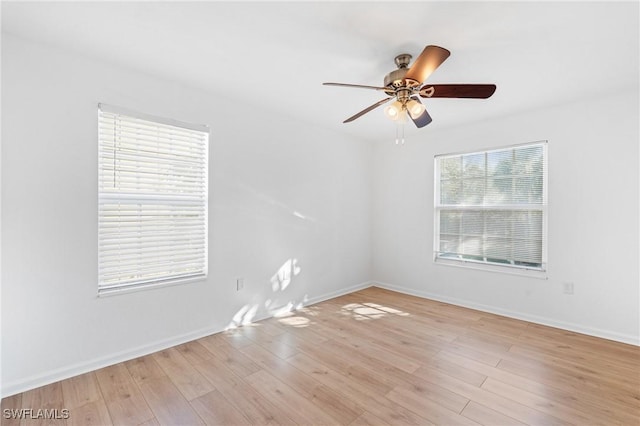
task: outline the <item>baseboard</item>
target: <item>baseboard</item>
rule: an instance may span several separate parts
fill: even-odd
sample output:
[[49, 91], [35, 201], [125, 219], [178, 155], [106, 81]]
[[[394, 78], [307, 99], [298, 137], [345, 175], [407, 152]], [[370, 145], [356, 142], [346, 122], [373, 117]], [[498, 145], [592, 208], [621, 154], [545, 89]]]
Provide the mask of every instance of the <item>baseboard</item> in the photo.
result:
[[[227, 327], [219, 326], [205, 328], [131, 349], [70, 366], [54, 370], [45, 374], [32, 376], [21, 380], [2, 384], [0, 394], [3, 398], [9, 396], [20, 393], [96, 370], [143, 356], [210, 335], [225, 331]], [[369, 287], [373, 284], [368, 281], [356, 285], [310, 298], [303, 302], [301, 306], [307, 306]], [[272, 317], [272, 314], [264, 314], [252, 321], [255, 322]]]
[[15, 382], [3, 384], [2, 391], [3, 397], [9, 396], [53, 383], [95, 370], [150, 354], [203, 337], [223, 331], [223, 329], [213, 328], [200, 329], [200, 330], [158, 341], [129, 350], [119, 352], [85, 362], [54, 370], [43, 375], [32, 376]]
[[615, 341], [636, 346], [640, 346], [640, 339], [636, 336], [611, 331], [588, 327], [582, 325], [570, 323], [549, 318], [508, 310], [493, 306], [476, 303], [471, 301], [444, 296], [379, 281], [372, 281], [372, 286], [378, 287], [401, 293], [455, 305], [512, 318], [583, 334]]
[[[639, 346], [640, 342], [637, 337], [609, 331], [591, 328], [547, 318], [513, 311], [460, 299], [452, 298], [379, 281], [367, 281], [359, 284], [310, 298], [303, 302], [301, 306], [308, 306], [374, 286], [410, 295], [469, 308], [570, 331]], [[112, 365], [140, 357], [213, 334], [224, 331], [226, 327], [210, 327], [148, 344], [129, 350], [116, 353], [71, 366], [55, 370], [43, 375], [34, 376], [10, 383], [3, 384], [0, 394], [5, 397], [40, 387], [52, 383]], [[266, 314], [254, 319], [254, 322], [269, 318], [272, 314]]]
[[304, 306], [312, 305], [324, 301], [338, 297], [368, 288], [374, 285], [374, 281], [368, 281], [349, 287], [338, 290], [333, 292], [327, 293], [321, 296], [311, 298], [307, 300], [304, 304]]

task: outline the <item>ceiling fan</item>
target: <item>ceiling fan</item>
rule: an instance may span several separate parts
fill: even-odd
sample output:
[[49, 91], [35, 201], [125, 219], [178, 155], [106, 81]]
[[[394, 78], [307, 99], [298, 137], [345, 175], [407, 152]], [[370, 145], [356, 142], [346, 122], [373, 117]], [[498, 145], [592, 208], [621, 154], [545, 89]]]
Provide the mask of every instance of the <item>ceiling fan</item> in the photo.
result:
[[449, 57], [450, 51], [439, 46], [429, 45], [422, 52], [409, 68], [412, 55], [405, 53], [395, 56], [395, 63], [398, 69], [392, 71], [384, 77], [384, 86], [374, 86], [326, 82], [322, 85], [371, 89], [383, 92], [388, 96], [347, 119], [343, 123], [351, 122], [378, 107], [390, 101], [394, 100], [392, 104], [385, 108], [385, 114], [394, 121], [405, 122], [408, 115], [418, 128], [428, 125], [432, 120], [419, 98], [469, 98], [484, 99], [489, 98], [495, 91], [497, 87], [493, 84], [424, 84], [425, 80]]

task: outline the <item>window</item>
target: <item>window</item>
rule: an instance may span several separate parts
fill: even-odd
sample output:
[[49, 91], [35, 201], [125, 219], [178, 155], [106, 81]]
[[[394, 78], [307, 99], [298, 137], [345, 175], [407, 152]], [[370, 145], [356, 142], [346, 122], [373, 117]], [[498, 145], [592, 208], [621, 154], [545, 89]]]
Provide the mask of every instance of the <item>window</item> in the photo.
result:
[[545, 271], [546, 267], [546, 246], [547, 184], [546, 141], [481, 152], [436, 156], [435, 161], [435, 228], [434, 257], [437, 262], [478, 266], [488, 269], [516, 268], [525, 273], [529, 270]]
[[99, 272], [98, 294], [102, 295], [127, 290], [184, 282], [205, 277], [207, 272], [208, 127], [187, 124], [131, 112], [100, 103], [98, 110], [99, 168], [98, 260]]

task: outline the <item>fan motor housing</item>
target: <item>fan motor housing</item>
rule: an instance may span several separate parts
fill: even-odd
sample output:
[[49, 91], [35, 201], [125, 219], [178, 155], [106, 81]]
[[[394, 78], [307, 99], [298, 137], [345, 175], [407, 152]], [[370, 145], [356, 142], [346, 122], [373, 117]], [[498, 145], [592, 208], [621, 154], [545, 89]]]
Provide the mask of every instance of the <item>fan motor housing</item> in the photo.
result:
[[408, 71], [408, 68], [401, 68], [390, 72], [385, 76], [384, 81], [384, 86], [392, 86], [396, 88], [401, 87], [405, 85], [405, 78], [404, 78]]

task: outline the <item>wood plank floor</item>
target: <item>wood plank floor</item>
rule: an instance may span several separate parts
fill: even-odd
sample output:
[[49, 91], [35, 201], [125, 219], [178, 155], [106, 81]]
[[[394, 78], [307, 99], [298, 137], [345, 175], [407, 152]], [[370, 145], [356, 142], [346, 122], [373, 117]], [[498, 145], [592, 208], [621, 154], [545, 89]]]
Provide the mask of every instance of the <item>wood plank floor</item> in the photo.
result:
[[2, 412], [7, 409], [68, 409], [69, 419], [51, 420], [2, 419], [2, 425], [68, 424], [73, 425], [198, 425], [203, 424], [252, 425], [381, 425], [385, 424], [440, 425], [640, 425], [640, 348], [379, 289], [371, 288], [301, 309], [290, 314], [212, 336], [3, 399]]

